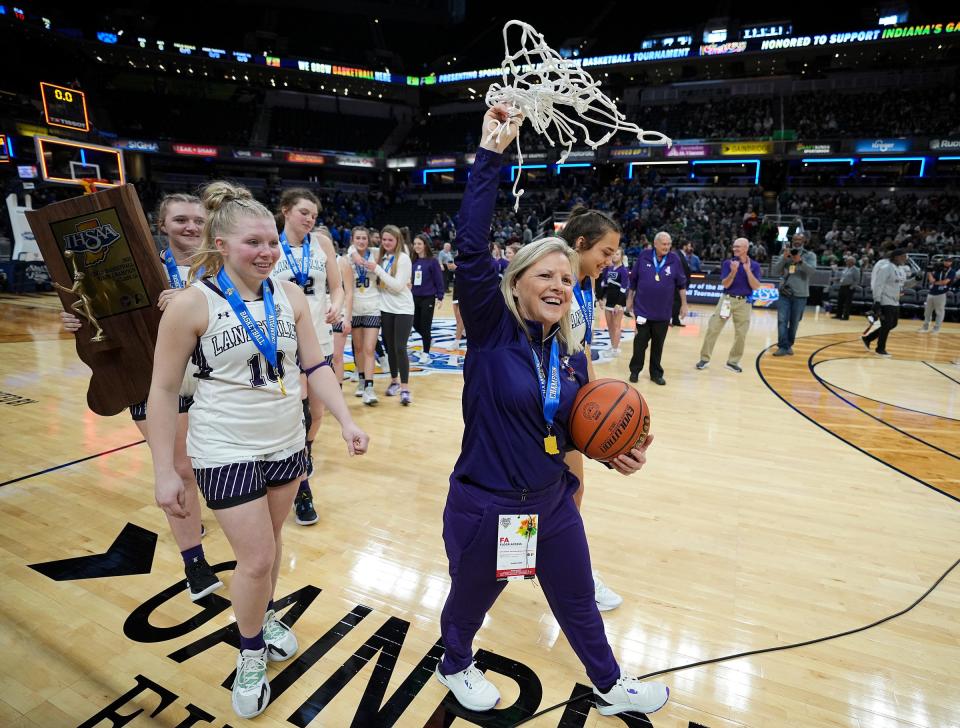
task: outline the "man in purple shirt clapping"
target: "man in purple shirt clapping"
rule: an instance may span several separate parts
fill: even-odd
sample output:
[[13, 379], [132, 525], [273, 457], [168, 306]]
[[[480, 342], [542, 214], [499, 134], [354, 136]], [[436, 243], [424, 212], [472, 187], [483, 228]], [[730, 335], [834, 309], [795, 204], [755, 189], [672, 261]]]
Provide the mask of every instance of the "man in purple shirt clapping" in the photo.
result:
[[662, 351], [672, 314], [674, 291], [678, 290], [681, 298], [680, 319], [685, 318], [688, 310], [686, 296], [687, 279], [678, 253], [671, 251], [672, 239], [667, 232], [658, 232], [654, 239], [654, 248], [641, 251], [630, 274], [630, 289], [627, 301], [627, 309], [633, 308], [636, 318], [636, 334], [633, 344], [633, 354], [629, 366], [631, 382], [636, 382], [644, 365], [646, 350], [649, 342], [651, 349], [649, 374], [652, 381], [659, 385], [665, 385], [661, 363]]
[[750, 299], [754, 290], [760, 287], [761, 269], [759, 263], [749, 258], [749, 241], [745, 238], [737, 238], [733, 244], [733, 257], [722, 262], [721, 275], [724, 291], [709, 322], [696, 368], [701, 371], [709, 365], [713, 348], [728, 319], [732, 318], [734, 325], [734, 342], [727, 359], [726, 367], [737, 373], [743, 373], [739, 363], [744, 351], [746, 336], [750, 325], [751, 305]]

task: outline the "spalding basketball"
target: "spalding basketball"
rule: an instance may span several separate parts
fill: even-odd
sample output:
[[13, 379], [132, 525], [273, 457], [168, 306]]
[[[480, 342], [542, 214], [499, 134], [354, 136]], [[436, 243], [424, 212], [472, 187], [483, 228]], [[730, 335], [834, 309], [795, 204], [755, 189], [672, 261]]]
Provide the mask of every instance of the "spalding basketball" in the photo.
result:
[[636, 389], [621, 381], [607, 378], [589, 382], [580, 389], [573, 405], [569, 419], [569, 432], [575, 447], [589, 458], [600, 461], [608, 461], [642, 444], [648, 436], [650, 425], [650, 412], [646, 402]]

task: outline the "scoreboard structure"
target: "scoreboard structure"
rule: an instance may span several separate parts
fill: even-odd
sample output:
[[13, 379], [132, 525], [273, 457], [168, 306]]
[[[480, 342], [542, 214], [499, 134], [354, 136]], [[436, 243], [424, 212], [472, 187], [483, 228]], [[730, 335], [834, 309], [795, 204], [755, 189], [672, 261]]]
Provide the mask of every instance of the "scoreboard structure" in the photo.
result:
[[89, 132], [90, 128], [85, 95], [82, 91], [45, 82], [40, 82], [41, 96], [47, 125], [83, 132]]

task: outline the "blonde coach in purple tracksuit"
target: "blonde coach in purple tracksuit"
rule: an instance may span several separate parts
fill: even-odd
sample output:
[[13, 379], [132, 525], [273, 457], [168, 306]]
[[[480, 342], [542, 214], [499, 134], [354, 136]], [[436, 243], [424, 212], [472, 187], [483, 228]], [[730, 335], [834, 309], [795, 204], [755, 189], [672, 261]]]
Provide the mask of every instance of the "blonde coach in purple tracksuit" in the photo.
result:
[[[536, 574], [553, 613], [595, 687], [600, 713], [608, 715], [631, 711], [652, 712], [665, 705], [670, 691], [664, 685], [622, 676], [607, 639], [595, 599], [589, 552], [582, 520], [572, 497], [580, 484], [564, 462], [564, 451], [571, 450], [566, 421], [578, 389], [587, 381], [586, 360], [573, 336], [569, 315], [577, 272], [575, 255], [563, 239], [547, 238], [522, 247], [506, 270], [502, 283], [487, 244], [503, 159], [501, 153], [517, 134], [518, 123], [512, 120], [500, 139], [487, 139], [491, 125], [508, 121], [506, 106], [496, 106], [485, 114], [483, 137], [459, 211], [457, 273], [461, 309], [471, 342], [464, 369], [462, 450], [452, 474], [443, 520], [443, 533], [452, 585], [440, 619], [445, 654], [435, 674], [465, 708], [479, 711], [492, 709], [500, 699], [499, 691], [474, 664], [472, 642], [486, 615], [507, 583], [497, 579], [498, 527], [510, 515], [537, 521]], [[645, 461], [645, 446], [610, 463], [622, 474], [636, 473]]]

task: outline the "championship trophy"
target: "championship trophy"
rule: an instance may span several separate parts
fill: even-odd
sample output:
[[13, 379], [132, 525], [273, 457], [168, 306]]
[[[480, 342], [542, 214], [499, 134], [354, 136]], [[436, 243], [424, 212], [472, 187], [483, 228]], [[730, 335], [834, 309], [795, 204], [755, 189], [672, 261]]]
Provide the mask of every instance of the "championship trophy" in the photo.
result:
[[152, 374], [153, 355], [161, 313], [157, 307], [158, 295], [168, 286], [150, 230], [134, 187], [128, 184], [54, 204], [25, 213], [65, 310], [76, 312], [81, 321], [81, 329], [75, 334], [78, 356], [93, 370], [86, 398], [90, 410], [108, 417], [147, 398]]

